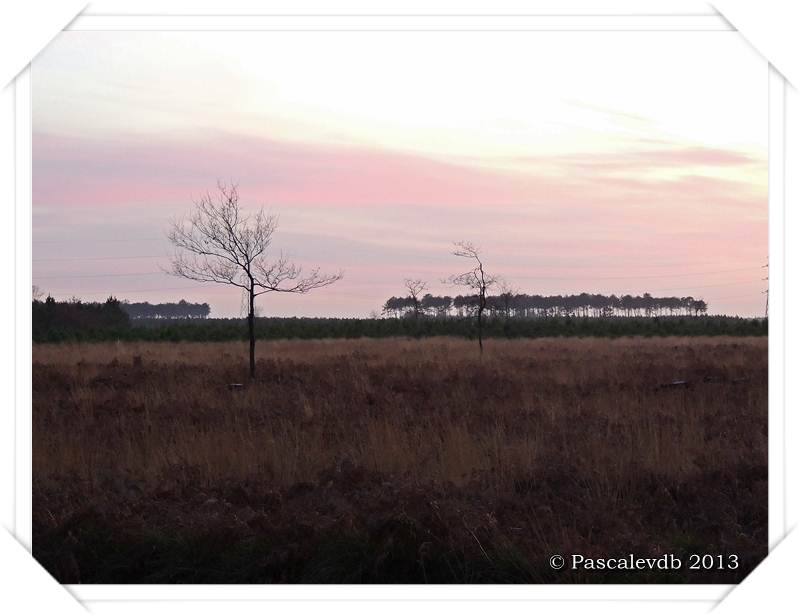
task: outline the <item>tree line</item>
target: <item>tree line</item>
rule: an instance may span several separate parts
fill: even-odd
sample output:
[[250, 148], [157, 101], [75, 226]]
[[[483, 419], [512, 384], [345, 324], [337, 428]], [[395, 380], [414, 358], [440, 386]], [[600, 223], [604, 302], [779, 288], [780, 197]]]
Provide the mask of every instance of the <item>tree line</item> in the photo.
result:
[[[422, 311], [419, 318], [256, 318], [253, 323], [255, 336], [259, 339], [296, 339], [458, 336], [477, 340], [480, 335], [489, 338], [519, 338], [588, 336], [607, 337], [632, 336], [755, 336], [768, 335], [767, 319], [749, 319], [736, 317], [710, 316], [700, 319], [683, 315], [669, 316], [624, 316], [596, 317], [556, 316], [549, 318], [487, 318], [479, 332], [476, 318], [424, 318]], [[104, 302], [84, 302], [78, 299], [58, 301], [49, 296], [44, 300], [34, 299], [32, 303], [32, 333], [34, 342], [87, 341], [214, 341], [247, 340], [250, 335], [243, 325], [248, 319], [200, 319], [130, 318], [123, 308], [125, 304], [112, 296]]]
[[130, 327], [129, 317], [122, 309], [120, 301], [111, 295], [105, 302], [83, 302], [77, 299], [66, 301], [57, 301], [48, 295], [45, 300], [33, 299], [32, 306], [32, 333], [34, 341], [54, 341], [64, 339], [79, 339], [83, 337], [102, 336], [107, 332], [117, 332], [125, 330]]
[[208, 303], [192, 303], [182, 299], [177, 302], [158, 303], [154, 304], [147, 302], [131, 302], [123, 301], [121, 305], [122, 310], [132, 319], [152, 318], [155, 319], [203, 319], [208, 317], [210, 313], [210, 307]]
[[[610, 295], [585, 293], [566, 295], [538, 295], [505, 291], [499, 294], [486, 296], [484, 308], [489, 317], [522, 318], [557, 317], [646, 317], [669, 316], [698, 316], [707, 314], [708, 307], [705, 301], [691, 296], [681, 297], [655, 297], [648, 293], [641, 295]], [[425, 294], [421, 295], [417, 292], [410, 292], [409, 295], [388, 298], [382, 308], [382, 314], [394, 318], [425, 316], [431, 318], [466, 317], [472, 315], [480, 306], [481, 298], [479, 294], [454, 296]], [[409, 281], [419, 283], [413, 286], [414, 291], [420, 288], [420, 281]]]

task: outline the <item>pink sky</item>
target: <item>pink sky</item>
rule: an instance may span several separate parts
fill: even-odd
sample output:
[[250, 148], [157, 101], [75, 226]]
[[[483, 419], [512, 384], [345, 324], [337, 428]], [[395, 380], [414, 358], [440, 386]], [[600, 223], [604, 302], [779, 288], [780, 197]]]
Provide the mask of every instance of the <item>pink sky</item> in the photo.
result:
[[[345, 272], [344, 281], [306, 297], [266, 296], [263, 314], [361, 316], [378, 309], [387, 296], [401, 293], [404, 277], [426, 278], [434, 292], [454, 292], [437, 282], [463, 265], [449, 254], [452, 241], [468, 239], [482, 246], [488, 266], [523, 292], [546, 294], [592, 292], [706, 297], [712, 312], [752, 315], [763, 313], [763, 265], [767, 255], [766, 118], [756, 115], [765, 109], [765, 68], [751, 59], [736, 74], [709, 85], [708, 95], [741, 120], [721, 122], [709, 101], [677, 111], [658, 93], [633, 105], [623, 91], [616, 102], [590, 84], [553, 85], [553, 100], [531, 119], [524, 103], [498, 118], [496, 106], [478, 105], [450, 122], [446, 113], [433, 122], [424, 105], [371, 108], [361, 107], [372, 90], [330, 102], [303, 80], [292, 90], [289, 77], [251, 68], [231, 78], [226, 69], [212, 75], [259, 99], [252, 109], [222, 110], [194, 95], [191, 82], [178, 94], [168, 92], [146, 69], [120, 71], [119, 64], [176, 43], [170, 38], [103, 57], [105, 39], [76, 37], [74, 32], [34, 64], [33, 207], [34, 283], [58, 297], [77, 295], [96, 300], [110, 293], [136, 301], [209, 300], [216, 316], [239, 313], [239, 298], [234, 288], [203, 287], [162, 274], [170, 250], [164, 235], [170, 218], [188, 212], [193, 198], [214, 187], [218, 179], [238, 182], [243, 204], [249, 209], [264, 206], [281, 217], [275, 243], [302, 263]], [[677, 97], [691, 81], [690, 66], [675, 56], [689, 76], [674, 75], [670, 87]], [[184, 63], [164, 54], [163, 63], [175, 62], [172, 78], [188, 80]], [[165, 112], [179, 96], [186, 112]], [[734, 53], [725, 44], [716, 63]], [[60, 65], [65, 52], [73, 52], [68, 66]], [[513, 91], [515, 100], [528, 95], [527, 90]], [[342, 79], [357, 91], [360, 82]], [[403, 78], [413, 87], [414, 74]]]

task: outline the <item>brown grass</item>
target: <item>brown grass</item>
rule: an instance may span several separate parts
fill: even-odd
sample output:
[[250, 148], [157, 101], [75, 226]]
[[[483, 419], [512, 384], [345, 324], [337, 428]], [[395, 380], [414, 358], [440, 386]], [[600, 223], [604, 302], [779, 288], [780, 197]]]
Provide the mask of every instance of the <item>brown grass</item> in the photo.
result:
[[[443, 339], [260, 342], [257, 382], [247, 384], [244, 343], [132, 343], [36, 345], [33, 352], [34, 494], [35, 553], [53, 572], [66, 581], [650, 581], [736, 581], [766, 552], [767, 347], [765, 338], [561, 339], [490, 341], [482, 360], [470, 341]], [[692, 551], [739, 554], [744, 563], [738, 571], [681, 572], [660, 578], [549, 571], [546, 560], [552, 552], [618, 556], [632, 552], [641, 556]], [[134, 570], [120, 562], [110, 569], [107, 552], [136, 549], [144, 533], [186, 540], [181, 545], [159, 544], [160, 559]], [[268, 555], [230, 578], [230, 545], [258, 547]], [[224, 530], [226, 547], [201, 557], [191, 551]], [[690, 387], [659, 387], [676, 380], [689, 380]], [[241, 392], [227, 389], [234, 382], [246, 383]], [[345, 537], [347, 546], [322, 548]]]

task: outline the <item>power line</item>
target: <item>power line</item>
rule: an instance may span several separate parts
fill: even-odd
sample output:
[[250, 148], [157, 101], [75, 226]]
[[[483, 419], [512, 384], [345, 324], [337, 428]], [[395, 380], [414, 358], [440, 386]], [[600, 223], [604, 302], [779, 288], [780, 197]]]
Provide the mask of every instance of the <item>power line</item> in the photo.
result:
[[32, 262], [66, 261], [95, 261], [118, 260], [128, 260], [154, 258], [169, 258], [165, 255], [136, 255], [134, 256], [114, 256], [92, 257], [56, 257], [32, 259]]
[[567, 280], [626, 280], [660, 278], [667, 278], [691, 276], [721, 273], [728, 273], [754, 270], [756, 266], [751, 266], [746, 268], [742, 268], [721, 270], [715, 270], [699, 272], [687, 272], [676, 274], [666, 274], [633, 276], [596, 276], [588, 275], [584, 277], [550, 276], [513, 276], [514, 278], [529, 279], [535, 280], [540, 279]]
[[[723, 270], [715, 270], [700, 272], [687, 272], [676, 274], [667, 274], [636, 276], [590, 276], [581, 277], [559, 276], [512, 276], [513, 278], [535, 280], [561, 280], [565, 281], [574, 280], [627, 280], [650, 279], [694, 276], [710, 274], [748, 271], [754, 269], [752, 266], [747, 268], [742, 268]], [[84, 278], [130, 276], [160, 274], [165, 272], [143, 272], [139, 273], [110, 273], [94, 274], [34, 276], [38, 279], [73, 278]], [[158, 256], [144, 256], [140, 257], [108, 257], [108, 259], [121, 258], [157, 258]], [[107, 258], [95, 257], [97, 258], [85, 258], [88, 260], [103, 260]], [[47, 260], [69, 260], [52, 258]], [[82, 258], [76, 258], [75, 260], [84, 259]]]
[[649, 290], [658, 292], [663, 291], [676, 291], [696, 289], [709, 288], [725, 286], [730, 286], [739, 284], [743, 284], [752, 282], [752, 280], [748, 280], [734, 281], [723, 283], [703, 285], [667, 288], [653, 289]]
[[[207, 290], [214, 287], [206, 286], [189, 286], [187, 287], [169, 287], [142, 289], [102, 290], [104, 291], [81, 291], [80, 295], [113, 295], [123, 293], [159, 292], [162, 291], [182, 291]], [[68, 294], [74, 291], [58, 290], [53, 290], [52, 293], [63, 294]]]
[[35, 276], [33, 277], [40, 280], [47, 279], [64, 279], [87, 278], [121, 277], [139, 276], [154, 275], [159, 274], [166, 275], [166, 272], [161, 271], [159, 272], [149, 272], [127, 273], [115, 273], [93, 274], [65, 275]]
[[717, 297], [713, 297], [703, 298], [711, 301], [719, 301], [733, 299], [754, 298], [761, 293], [749, 293], [747, 294], [742, 294], [730, 296]]
[[[698, 271], [699, 272], [685, 272], [673, 274], [660, 274], [629, 276], [597, 276], [593, 275], [581, 276], [551, 276], [547, 275], [541, 276], [532, 275], [526, 276], [514, 276], [514, 278], [537, 280], [538, 279], [569, 280], [616, 280], [681, 277], [721, 273], [727, 273], [752, 270], [760, 266], [750, 266], [742, 268]], [[33, 259], [32, 262], [59, 261], [95, 261], [155, 258], [169, 258], [169, 255], [106, 256], [72, 257], [54, 257]], [[165, 238], [140, 238], [136, 239], [116, 238], [96, 238], [91, 241], [104, 242], [111, 242], [150, 241], [162, 240]], [[34, 242], [47, 243], [60, 243], [72, 241], [79, 241], [83, 244], [88, 243], [83, 240], [69, 238], [53, 240], [33, 240]]]
[[164, 241], [168, 238], [162, 237], [147, 237], [143, 238], [93, 238], [89, 240], [78, 238], [48, 239], [33, 239], [32, 243], [61, 243], [78, 242], [84, 245], [90, 242], [100, 242], [104, 243], [127, 242], [152, 241]]
[[[127, 293], [150, 292], [155, 292], [177, 290], [192, 290], [203, 289], [207, 290], [214, 287], [209, 285], [199, 286], [175, 287], [168, 287], [141, 289], [124, 289], [93, 291], [79, 291], [83, 295], [97, 295]], [[750, 282], [750, 280], [745, 280], [719, 284], [688, 287], [650, 289], [648, 292], [676, 291], [725, 286], [728, 286]], [[331, 294], [349, 297], [372, 297], [362, 294], [358, 294], [339, 292], [328, 292]], [[51, 292], [60, 294], [67, 293], [71, 293], [74, 291], [58, 290], [54, 290]]]
[[[743, 284], [753, 282], [750, 278], [745, 280], [731, 281], [729, 282], [705, 285], [698, 285], [678, 287], [650, 289], [644, 292], [683, 291], [688, 290], [728, 286]], [[584, 291], [588, 293], [590, 291]]]

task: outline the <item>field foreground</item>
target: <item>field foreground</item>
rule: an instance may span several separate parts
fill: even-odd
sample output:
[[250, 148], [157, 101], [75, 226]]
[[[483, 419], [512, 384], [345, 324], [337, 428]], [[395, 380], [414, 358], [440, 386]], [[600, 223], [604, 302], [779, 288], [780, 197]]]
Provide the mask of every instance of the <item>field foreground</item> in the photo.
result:
[[[33, 555], [62, 583], [429, 582], [433, 583], [684, 582], [736, 582], [743, 578], [767, 553], [767, 342], [766, 338], [718, 338], [489, 340], [481, 360], [475, 342], [447, 338], [260, 342], [257, 381], [248, 384], [245, 343], [116, 343], [33, 345]], [[555, 554], [600, 558], [678, 556], [685, 564], [679, 570], [554, 570], [548, 560]], [[722, 556], [726, 567], [690, 570], [691, 554]], [[738, 557], [737, 569], [727, 569], [732, 554]]]

